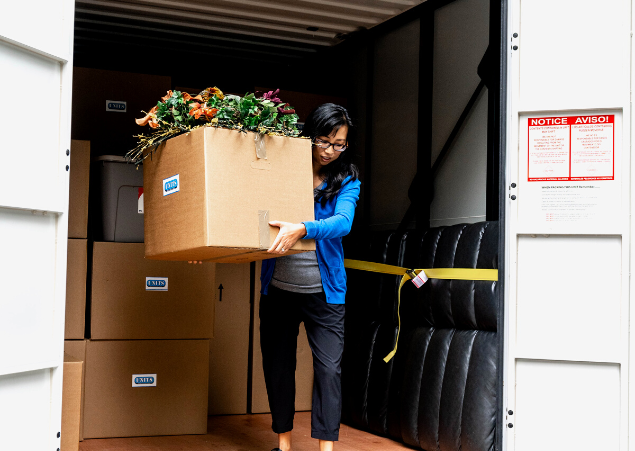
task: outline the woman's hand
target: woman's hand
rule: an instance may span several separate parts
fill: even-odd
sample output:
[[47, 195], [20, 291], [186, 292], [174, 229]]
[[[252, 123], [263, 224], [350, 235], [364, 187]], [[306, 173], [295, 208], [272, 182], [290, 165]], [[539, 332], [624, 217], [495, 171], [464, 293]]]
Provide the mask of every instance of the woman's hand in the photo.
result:
[[306, 228], [303, 223], [296, 224], [287, 222], [275, 221], [270, 221], [269, 225], [281, 228], [273, 244], [268, 250], [269, 253], [283, 254], [294, 246], [296, 242], [307, 234]]

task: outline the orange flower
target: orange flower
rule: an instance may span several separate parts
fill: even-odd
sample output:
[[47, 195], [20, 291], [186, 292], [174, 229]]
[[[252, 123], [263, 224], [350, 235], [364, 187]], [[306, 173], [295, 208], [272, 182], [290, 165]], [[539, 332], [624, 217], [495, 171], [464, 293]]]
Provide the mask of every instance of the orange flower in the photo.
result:
[[154, 128], [158, 127], [158, 123], [156, 115], [157, 107], [158, 106], [154, 106], [146, 115], [146, 116], [140, 119], [134, 119], [137, 124], [137, 125], [144, 126], [149, 124], [150, 126]]
[[173, 92], [172, 90], [168, 90], [166, 96], [165, 96], [161, 98], [162, 102], [165, 102], [172, 96]]
[[225, 96], [221, 90], [216, 87], [211, 87], [200, 93], [204, 96], [208, 96], [206, 97], [208, 98], [215, 95], [221, 100], [224, 99]]
[[195, 117], [195, 119], [199, 119], [202, 113], [201, 106], [199, 103], [194, 102], [191, 106], [191, 108], [188, 114]]
[[189, 93], [183, 92], [182, 95], [184, 100], [187, 101], [193, 100], [197, 100], [202, 102], [204, 100], [201, 96], [200, 94], [194, 97], [192, 97]]
[[206, 108], [202, 108], [202, 112], [206, 117], [209, 121], [210, 120], [215, 116], [218, 111], [218, 109], [205, 107]]

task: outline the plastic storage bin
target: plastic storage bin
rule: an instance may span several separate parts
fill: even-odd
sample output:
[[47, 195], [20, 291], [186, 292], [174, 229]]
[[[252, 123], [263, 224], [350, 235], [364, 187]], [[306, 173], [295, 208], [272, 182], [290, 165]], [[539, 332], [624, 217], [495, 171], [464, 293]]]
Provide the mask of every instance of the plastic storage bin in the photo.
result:
[[105, 241], [126, 242], [144, 242], [144, 215], [140, 198], [143, 192], [143, 172], [141, 168], [137, 169], [133, 164], [127, 163], [123, 157], [106, 155], [97, 158], [98, 169], [100, 181], [100, 192], [102, 232], [101, 240]]

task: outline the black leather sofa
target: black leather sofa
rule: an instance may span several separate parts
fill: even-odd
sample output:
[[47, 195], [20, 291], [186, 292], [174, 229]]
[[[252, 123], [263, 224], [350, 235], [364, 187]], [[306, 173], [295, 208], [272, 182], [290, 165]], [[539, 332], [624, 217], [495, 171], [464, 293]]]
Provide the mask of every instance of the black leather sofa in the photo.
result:
[[[401, 277], [347, 269], [348, 289], [346, 308], [345, 349], [342, 363], [343, 423], [390, 437], [426, 451], [485, 451], [494, 449], [496, 441], [498, 343], [496, 283], [486, 281], [430, 280], [419, 290], [410, 281], [403, 287], [401, 297], [401, 329], [397, 354], [389, 363], [382, 360], [392, 350], [397, 334], [397, 291]], [[354, 234], [345, 241], [345, 257], [412, 268], [454, 267], [459, 268], [498, 268], [498, 225], [495, 221], [475, 224], [434, 228], [427, 231], [388, 232], [362, 236]]]

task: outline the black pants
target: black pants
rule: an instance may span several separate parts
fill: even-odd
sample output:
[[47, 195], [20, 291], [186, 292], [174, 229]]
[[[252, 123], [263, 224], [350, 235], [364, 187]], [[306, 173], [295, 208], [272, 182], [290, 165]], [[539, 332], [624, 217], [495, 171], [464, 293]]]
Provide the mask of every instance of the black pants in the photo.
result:
[[272, 417], [272, 430], [277, 433], [292, 431], [295, 408], [295, 380], [297, 339], [300, 323], [304, 321], [308, 339], [313, 356], [314, 379], [312, 405], [312, 438], [334, 441], [338, 440], [341, 412], [341, 362], [344, 340], [344, 318], [345, 306], [341, 304], [327, 304], [324, 293], [309, 294], [293, 293], [269, 285], [268, 295], [262, 295], [260, 303], [260, 337], [264, 374]]

